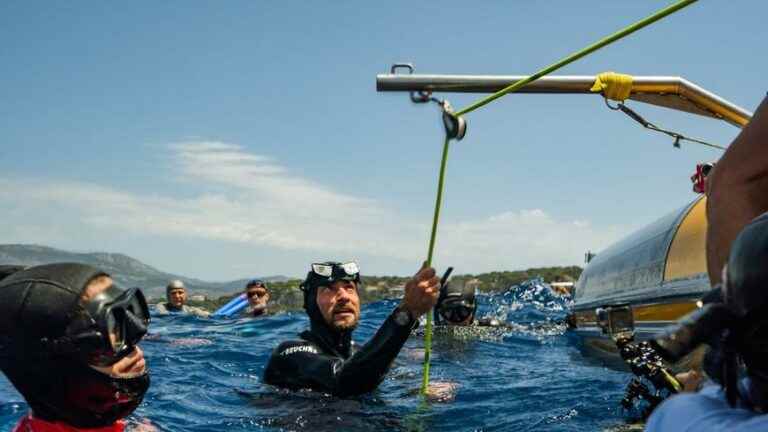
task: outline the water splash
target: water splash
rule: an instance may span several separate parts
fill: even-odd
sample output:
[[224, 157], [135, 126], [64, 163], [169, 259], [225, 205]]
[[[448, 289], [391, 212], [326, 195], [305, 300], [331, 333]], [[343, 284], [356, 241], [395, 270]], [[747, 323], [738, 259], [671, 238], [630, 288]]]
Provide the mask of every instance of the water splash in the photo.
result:
[[534, 278], [510, 287], [502, 295], [487, 296], [490, 309], [490, 316], [502, 320], [511, 320], [519, 323], [526, 322], [526, 323], [564, 319], [574, 302], [569, 297], [556, 294], [549, 285], [540, 278]]

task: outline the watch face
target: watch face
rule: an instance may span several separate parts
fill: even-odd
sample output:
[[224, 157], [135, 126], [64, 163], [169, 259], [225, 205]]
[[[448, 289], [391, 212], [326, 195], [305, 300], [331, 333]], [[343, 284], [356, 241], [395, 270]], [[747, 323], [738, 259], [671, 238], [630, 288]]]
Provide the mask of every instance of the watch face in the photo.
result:
[[410, 316], [408, 312], [404, 310], [398, 310], [400, 311], [396, 312], [395, 317], [394, 316], [395, 322], [399, 325], [404, 326], [409, 324], [411, 320]]

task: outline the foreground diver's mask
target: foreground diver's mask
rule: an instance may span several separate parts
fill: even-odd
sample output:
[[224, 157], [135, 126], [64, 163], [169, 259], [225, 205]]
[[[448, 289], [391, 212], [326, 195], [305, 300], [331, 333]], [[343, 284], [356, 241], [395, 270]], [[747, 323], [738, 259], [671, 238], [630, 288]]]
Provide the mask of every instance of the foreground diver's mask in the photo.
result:
[[150, 321], [147, 303], [141, 291], [135, 288], [124, 291], [113, 285], [89, 301], [75, 316], [62, 337], [44, 341], [54, 353], [82, 357], [87, 363], [97, 366], [110, 366], [129, 354], [146, 333]]
[[37, 266], [11, 275], [0, 283], [0, 368], [29, 404], [35, 417], [52, 422], [62, 422], [77, 428], [94, 428], [110, 426], [116, 421], [127, 416], [139, 406], [149, 386], [150, 379], [147, 371], [133, 375], [112, 376], [95, 369], [92, 364], [111, 365], [130, 354], [146, 331], [149, 320], [145, 299], [138, 289], [124, 291], [112, 286], [83, 305], [81, 298], [90, 282], [98, 277], [108, 275], [93, 267], [81, 264], [67, 263]]

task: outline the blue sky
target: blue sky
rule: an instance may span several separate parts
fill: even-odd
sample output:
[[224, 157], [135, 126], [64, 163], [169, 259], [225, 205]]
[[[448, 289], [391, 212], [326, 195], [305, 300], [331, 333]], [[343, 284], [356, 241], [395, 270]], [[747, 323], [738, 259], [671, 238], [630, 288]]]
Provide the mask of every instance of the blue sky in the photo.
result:
[[[134, 2], [123, 4], [89, 1], [62, 3], [6, 1], [0, 7], [0, 242], [43, 244], [78, 251], [123, 252], [164, 270], [214, 280], [273, 274], [302, 275], [312, 260], [357, 259], [366, 274], [412, 274], [426, 253], [441, 145], [441, 125], [435, 107], [411, 105], [405, 94], [376, 93], [375, 74], [386, 72], [392, 62], [411, 61], [420, 73], [528, 74], [672, 2], [647, 0], [640, 2], [457, 2]], [[676, 151], [668, 138], [647, 132], [622, 115], [607, 110], [599, 97], [512, 95], [469, 115], [469, 136], [451, 149], [436, 265], [454, 265], [459, 273], [581, 263], [586, 249], [597, 250], [693, 199], [688, 178], [698, 162], [716, 159], [721, 153], [689, 144]], [[562, 74], [591, 74], [611, 70], [640, 75], [680, 75], [752, 111], [765, 95], [766, 3], [755, 0], [737, 3], [702, 1], [558, 72]], [[714, 142], [728, 144], [739, 131], [725, 123], [634, 103], [633, 107], [654, 122]], [[478, 95], [446, 95], [457, 106], [466, 106]]]

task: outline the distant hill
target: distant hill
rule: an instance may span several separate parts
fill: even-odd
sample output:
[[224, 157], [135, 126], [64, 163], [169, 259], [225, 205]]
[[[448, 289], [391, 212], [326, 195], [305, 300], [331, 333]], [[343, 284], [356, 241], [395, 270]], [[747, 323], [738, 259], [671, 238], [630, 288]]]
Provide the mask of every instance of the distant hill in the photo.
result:
[[[165, 287], [170, 280], [177, 279], [183, 280], [192, 294], [205, 294], [209, 296], [220, 296], [242, 290], [247, 280], [245, 279], [226, 282], [210, 282], [169, 273], [163, 272], [124, 254], [99, 252], [89, 253], [76, 253], [38, 245], [0, 244], [0, 264], [9, 264], [30, 266], [58, 262], [77, 262], [92, 265], [99, 268], [112, 275], [122, 287], [141, 287], [148, 298], [165, 297]], [[282, 282], [289, 279], [284, 276], [270, 276], [261, 278], [268, 282]]]

